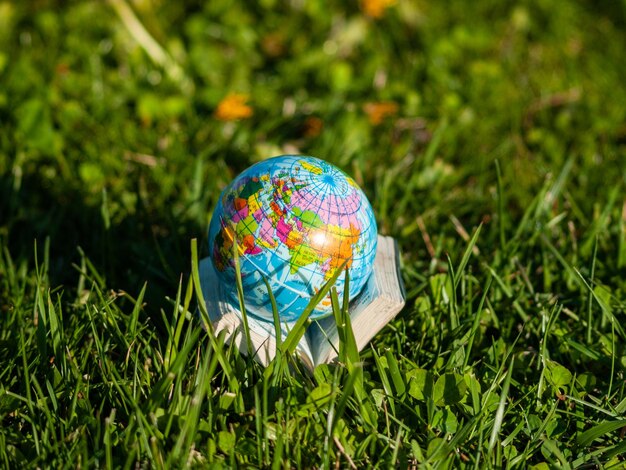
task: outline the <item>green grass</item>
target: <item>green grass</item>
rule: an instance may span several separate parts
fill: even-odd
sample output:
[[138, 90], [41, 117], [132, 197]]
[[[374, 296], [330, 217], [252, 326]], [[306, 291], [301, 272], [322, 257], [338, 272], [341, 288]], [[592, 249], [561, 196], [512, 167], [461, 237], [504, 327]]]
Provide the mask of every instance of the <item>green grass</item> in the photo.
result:
[[[366, 17], [359, 2], [207, 1], [0, 1], [0, 468], [242, 466], [282, 468], [330, 467], [519, 468], [624, 468], [626, 420], [626, 127], [625, 1], [399, 1], [377, 19]], [[206, 228], [219, 191], [242, 169], [267, 156], [291, 152], [321, 156], [351, 173], [372, 200], [381, 232], [398, 239], [408, 306], [363, 352], [356, 353], [349, 325], [341, 330], [340, 364], [319, 367], [310, 375], [293, 355], [295, 334], [283, 338], [277, 359], [266, 370], [202, 328], [204, 308], [191, 272], [207, 251]], [[237, 121], [219, 121], [215, 109], [229, 93], [247, 94], [253, 115]], [[372, 103], [387, 103], [388, 116], [377, 124], [369, 115]], [[345, 320], [342, 299], [334, 298], [335, 317]]]

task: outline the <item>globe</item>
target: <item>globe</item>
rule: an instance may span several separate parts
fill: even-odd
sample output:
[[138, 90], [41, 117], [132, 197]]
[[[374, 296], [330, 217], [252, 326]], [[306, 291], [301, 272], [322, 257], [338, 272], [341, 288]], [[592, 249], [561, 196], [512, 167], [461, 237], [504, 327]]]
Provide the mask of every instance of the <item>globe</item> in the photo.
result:
[[[349, 295], [350, 301], [359, 294], [372, 272], [377, 243], [377, 226], [370, 203], [355, 181], [338, 168], [323, 160], [308, 156], [285, 155], [271, 158], [255, 164], [237, 176], [223, 191], [215, 208], [209, 227], [209, 243], [210, 257], [225, 296], [234, 306], [239, 307], [236, 285], [234, 244], [237, 247], [246, 311], [263, 320], [273, 320], [273, 311], [266, 280], [274, 296], [281, 321], [296, 321], [312, 298], [339, 269], [347, 269], [349, 274]], [[329, 293], [317, 305], [310, 318], [320, 318], [333, 312]], [[335, 284], [340, 300], [344, 294], [345, 275], [341, 272]]]

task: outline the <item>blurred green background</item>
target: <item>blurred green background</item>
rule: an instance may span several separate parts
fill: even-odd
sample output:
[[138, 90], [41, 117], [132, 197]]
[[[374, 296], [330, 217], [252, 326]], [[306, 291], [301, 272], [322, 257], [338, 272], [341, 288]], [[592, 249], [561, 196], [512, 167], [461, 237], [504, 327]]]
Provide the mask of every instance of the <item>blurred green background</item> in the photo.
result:
[[[155, 299], [170, 291], [188, 267], [189, 238], [203, 238], [216, 196], [232, 177], [255, 161], [282, 153], [305, 153], [328, 159], [354, 176], [372, 200], [382, 232], [398, 237], [409, 263], [420, 263], [426, 253], [416, 220], [421, 215], [429, 230], [444, 234], [456, 233], [448, 218], [452, 214], [469, 230], [481, 222], [490, 223], [495, 209], [495, 160], [499, 160], [506, 192], [506, 222], [511, 228], [544, 182], [568, 166], [569, 184], [564, 198], [577, 229], [586, 225], [610, 196], [609, 189], [624, 182], [626, 131], [625, 43], [626, 1], [398, 1], [380, 0], [336, 2], [295, 0], [166, 2], [162, 0], [108, 1], [0, 1], [0, 234], [16, 257], [32, 257], [34, 241], [50, 237], [53, 279], [60, 283], [72, 280], [79, 245], [115, 286], [133, 290], [149, 279]], [[456, 236], [442, 239], [445, 245], [464, 242]]]

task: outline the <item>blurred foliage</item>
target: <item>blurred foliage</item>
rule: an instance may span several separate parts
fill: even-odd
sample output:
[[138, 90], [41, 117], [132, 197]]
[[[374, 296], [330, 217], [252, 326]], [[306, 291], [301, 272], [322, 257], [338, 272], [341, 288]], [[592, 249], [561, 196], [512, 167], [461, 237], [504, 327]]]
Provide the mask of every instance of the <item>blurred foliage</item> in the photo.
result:
[[[19, 253], [29, 257], [33, 238], [51, 237], [61, 282], [80, 244], [116, 285], [123, 281], [137, 288], [149, 273], [170, 287], [187, 267], [187, 239], [203, 234], [218, 192], [234, 175], [253, 162], [280, 153], [305, 153], [328, 159], [353, 174], [371, 198], [383, 232], [401, 237], [401, 245], [411, 247], [417, 228], [416, 217], [423, 213], [428, 224], [453, 234], [449, 213], [473, 227], [494, 210], [495, 159], [499, 160], [507, 193], [506, 208], [512, 219], [519, 216], [546, 179], [559, 172], [568, 159], [572, 161], [569, 203], [578, 225], [587, 225], [605, 188], [623, 183], [626, 136], [626, 62], [622, 60], [625, 10], [624, 2], [555, 2], [544, 0], [435, 3], [423, 1], [379, 2], [377, 15], [367, 14], [375, 3], [265, 0], [257, 3], [142, 0], [126, 2], [38, 0], [0, 3], [0, 230]], [[242, 109], [223, 115], [231, 96], [240, 96]], [[143, 28], [152, 42], [137, 38]], [[408, 184], [394, 184], [406, 174]], [[130, 23], [124, 11], [138, 20]]]
[[[622, 58], [624, 10], [613, 3], [550, 2], [546, 0], [431, 3], [423, 1], [387, 3], [378, 19], [364, 14], [362, 3], [330, 4], [324, 1], [200, 2], [136, 1], [130, 5], [142, 26], [184, 75], [176, 76], [151, 58], [145, 44], [137, 41], [137, 29], [105, 1], [0, 2], [0, 172], [2, 176], [1, 227], [12, 244], [27, 243], [21, 254], [31, 253], [30, 239], [50, 236], [58, 254], [71, 260], [77, 244], [85, 247], [114, 279], [146, 277], [139, 268], [168, 273], [171, 283], [186, 266], [186, 239], [203, 233], [217, 195], [232, 176], [253, 162], [280, 153], [306, 153], [326, 158], [353, 174], [371, 197], [384, 233], [413, 233], [418, 213], [438, 225], [450, 213], [474, 226], [493, 209], [494, 159], [500, 160], [510, 214], [518, 216], [548, 176], [558, 173], [568, 159], [572, 160], [570, 204], [584, 226], [606, 187], [623, 183], [626, 123], [626, 63]], [[231, 120], [216, 111], [230, 95], [245, 97], [249, 110]], [[412, 175], [408, 185], [389, 184], [389, 175]]]

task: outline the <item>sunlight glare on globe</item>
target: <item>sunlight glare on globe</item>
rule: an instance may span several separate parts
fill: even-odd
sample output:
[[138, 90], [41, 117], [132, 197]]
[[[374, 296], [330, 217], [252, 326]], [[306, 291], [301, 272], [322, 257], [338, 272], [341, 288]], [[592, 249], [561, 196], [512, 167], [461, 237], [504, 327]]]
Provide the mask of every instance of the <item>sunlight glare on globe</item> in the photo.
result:
[[[372, 271], [377, 242], [377, 226], [371, 206], [365, 195], [352, 178], [336, 167], [320, 159], [308, 156], [285, 155], [271, 158], [253, 165], [235, 178], [221, 194], [209, 225], [209, 243], [210, 257], [220, 280], [220, 286], [228, 299], [235, 307], [239, 306], [235, 278], [233, 244], [237, 244], [246, 310], [258, 318], [273, 320], [273, 311], [264, 278], [268, 281], [271, 290], [275, 297], [281, 321], [296, 321], [311, 299], [344, 263], [349, 273], [349, 298], [353, 299], [361, 291]], [[332, 313], [331, 300], [329, 295], [318, 304], [310, 317], [319, 318]], [[345, 276], [340, 274], [335, 286], [341, 299], [343, 295]]]

